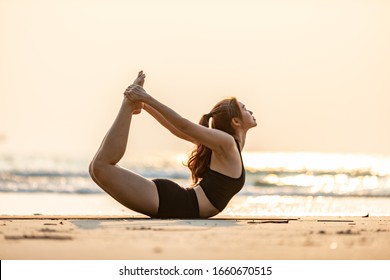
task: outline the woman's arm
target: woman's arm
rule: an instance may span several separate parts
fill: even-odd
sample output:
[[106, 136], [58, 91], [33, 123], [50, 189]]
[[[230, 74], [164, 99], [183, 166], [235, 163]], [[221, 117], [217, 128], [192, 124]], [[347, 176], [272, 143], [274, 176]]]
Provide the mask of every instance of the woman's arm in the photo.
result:
[[[197, 144], [195, 140], [191, 137], [185, 134], [180, 131], [163, 117], [161, 114], [152, 107], [146, 104], [143, 104], [143, 108], [162, 125], [166, 128], [173, 134], [178, 137], [187, 141], [192, 142], [195, 144]], [[145, 81], [145, 77], [146, 77], [142, 70], [138, 73], [138, 77], [134, 80], [133, 84], [136, 85], [143, 87]]]
[[193, 138], [188, 135], [183, 133], [179, 130], [173, 125], [169, 122], [156, 110], [152, 107], [147, 104], [144, 104], [144, 110], [146, 111], [152, 116], [162, 125], [167, 129], [173, 134], [178, 137], [187, 141], [197, 144], [197, 142]]
[[203, 144], [215, 152], [222, 153], [229, 151], [235, 146], [235, 142], [232, 136], [220, 130], [207, 128], [201, 125], [192, 122], [181, 116], [173, 110], [148, 94], [141, 86], [132, 84], [126, 91], [125, 94], [129, 100], [136, 102], [142, 102], [146, 105], [148, 105], [157, 111], [169, 123], [177, 130], [183, 134], [188, 136], [196, 142]]

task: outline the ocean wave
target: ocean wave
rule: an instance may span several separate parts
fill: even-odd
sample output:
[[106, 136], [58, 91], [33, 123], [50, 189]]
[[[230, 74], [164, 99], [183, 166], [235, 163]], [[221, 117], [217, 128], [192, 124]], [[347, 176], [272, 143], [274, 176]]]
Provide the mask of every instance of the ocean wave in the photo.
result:
[[246, 196], [299, 196], [322, 197], [365, 197], [369, 198], [378, 197], [386, 198], [390, 197], [390, 189], [385, 189], [349, 191], [342, 192], [338, 191], [314, 190], [310, 188], [302, 186], [283, 186], [267, 187], [255, 186], [249, 185], [242, 190], [240, 194]]
[[[331, 157], [333, 165], [328, 157], [327, 165], [312, 164], [325, 159], [323, 155], [305, 162], [300, 155], [282, 154], [261, 154], [253, 153], [250, 158], [243, 157], [247, 167], [246, 172], [247, 176], [246, 185], [240, 194], [251, 192], [257, 195], [345, 196], [376, 197], [390, 197], [390, 158], [370, 158], [369, 164], [362, 161], [368, 157], [352, 157], [353, 160], [360, 162], [360, 164], [351, 164], [350, 157], [345, 158], [341, 155]], [[29, 157], [29, 158], [5, 156], [0, 156], [0, 192], [25, 192], [74, 193], [82, 194], [103, 193], [101, 189], [93, 182], [88, 173], [88, 161], [51, 158]], [[160, 160], [154, 159], [137, 163], [125, 164], [123, 165], [147, 178], [167, 178], [179, 182], [184, 186], [188, 186], [190, 177], [189, 170], [173, 159], [171, 160], [165, 158]], [[337, 158], [342, 158], [345, 162], [341, 165]], [[294, 157], [298, 163], [292, 164]]]

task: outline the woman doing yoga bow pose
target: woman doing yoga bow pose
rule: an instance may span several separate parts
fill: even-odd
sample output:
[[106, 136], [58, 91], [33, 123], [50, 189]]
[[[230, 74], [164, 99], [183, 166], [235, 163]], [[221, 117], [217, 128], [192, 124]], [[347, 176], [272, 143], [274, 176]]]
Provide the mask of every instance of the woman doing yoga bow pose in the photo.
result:
[[[232, 197], [242, 189], [245, 181], [245, 172], [241, 156], [241, 151], [244, 147], [247, 131], [257, 125], [256, 121], [251, 112], [235, 98], [225, 99], [217, 103], [209, 113], [202, 116], [199, 124], [191, 122], [154, 98], [145, 91], [143, 87], [145, 76], [141, 70], [133, 84], [126, 89], [121, 107], [116, 118], [90, 165], [90, 174], [94, 181], [105, 191], [122, 204], [130, 209], [154, 218], [206, 218], [216, 215], [224, 209]], [[145, 110], [173, 134], [196, 145], [188, 161], [188, 165], [193, 179], [193, 187], [184, 188], [167, 179], [159, 179], [149, 180], [117, 165], [125, 152], [129, 133], [130, 126], [133, 115]]]

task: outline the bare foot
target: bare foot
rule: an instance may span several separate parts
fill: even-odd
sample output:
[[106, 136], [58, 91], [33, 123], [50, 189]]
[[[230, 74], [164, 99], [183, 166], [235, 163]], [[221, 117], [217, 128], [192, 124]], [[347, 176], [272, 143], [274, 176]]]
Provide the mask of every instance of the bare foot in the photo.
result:
[[145, 81], [145, 77], [146, 77], [142, 70], [138, 73], [138, 74], [137, 78], [134, 80], [133, 84], [139, 85], [143, 87]]
[[[145, 77], [146, 77], [142, 70], [140, 71], [139, 72], [137, 77], [134, 81], [133, 84], [137, 85], [141, 85], [139, 86], [143, 87], [145, 81]], [[139, 104], [133, 104], [136, 106], [134, 110], [133, 109], [133, 114], [137, 114], [141, 113], [142, 110], [144, 106], [145, 105], [141, 102], [137, 103]]]
[[145, 75], [142, 70], [138, 73], [138, 74], [137, 78], [134, 81], [132, 85], [128, 86], [124, 93], [125, 97], [123, 101], [126, 105], [130, 106], [133, 115], [134, 114], [140, 114], [144, 106], [145, 105], [141, 102], [135, 102], [128, 98], [126, 95], [131, 89], [135, 85], [137, 85], [143, 87], [143, 86], [145, 79]]

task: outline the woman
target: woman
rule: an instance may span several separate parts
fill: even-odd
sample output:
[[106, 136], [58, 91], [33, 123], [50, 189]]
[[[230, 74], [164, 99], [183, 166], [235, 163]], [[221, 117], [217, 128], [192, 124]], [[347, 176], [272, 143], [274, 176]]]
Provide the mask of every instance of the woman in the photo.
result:
[[[151, 96], [143, 89], [145, 76], [141, 70], [133, 84], [126, 89], [120, 110], [112, 126], [108, 132], [90, 165], [90, 174], [94, 181], [104, 190], [123, 205], [133, 210], [154, 218], [206, 218], [214, 216], [223, 210], [234, 195], [243, 187], [245, 180], [245, 172], [241, 156], [241, 151], [244, 146], [247, 132], [251, 128], [257, 125], [251, 111], [247, 110], [244, 105], [233, 98], [222, 100], [209, 113], [202, 116], [200, 124], [196, 124], [182, 117], [174, 111]], [[193, 186], [189, 188], [183, 188], [170, 180], [162, 179], [149, 180], [117, 165], [120, 160], [125, 153], [132, 116], [141, 112], [142, 108], [146, 111], [171, 132], [178, 137], [196, 144], [188, 162], [188, 166], [192, 174]], [[211, 128], [208, 127], [211, 118]]]

